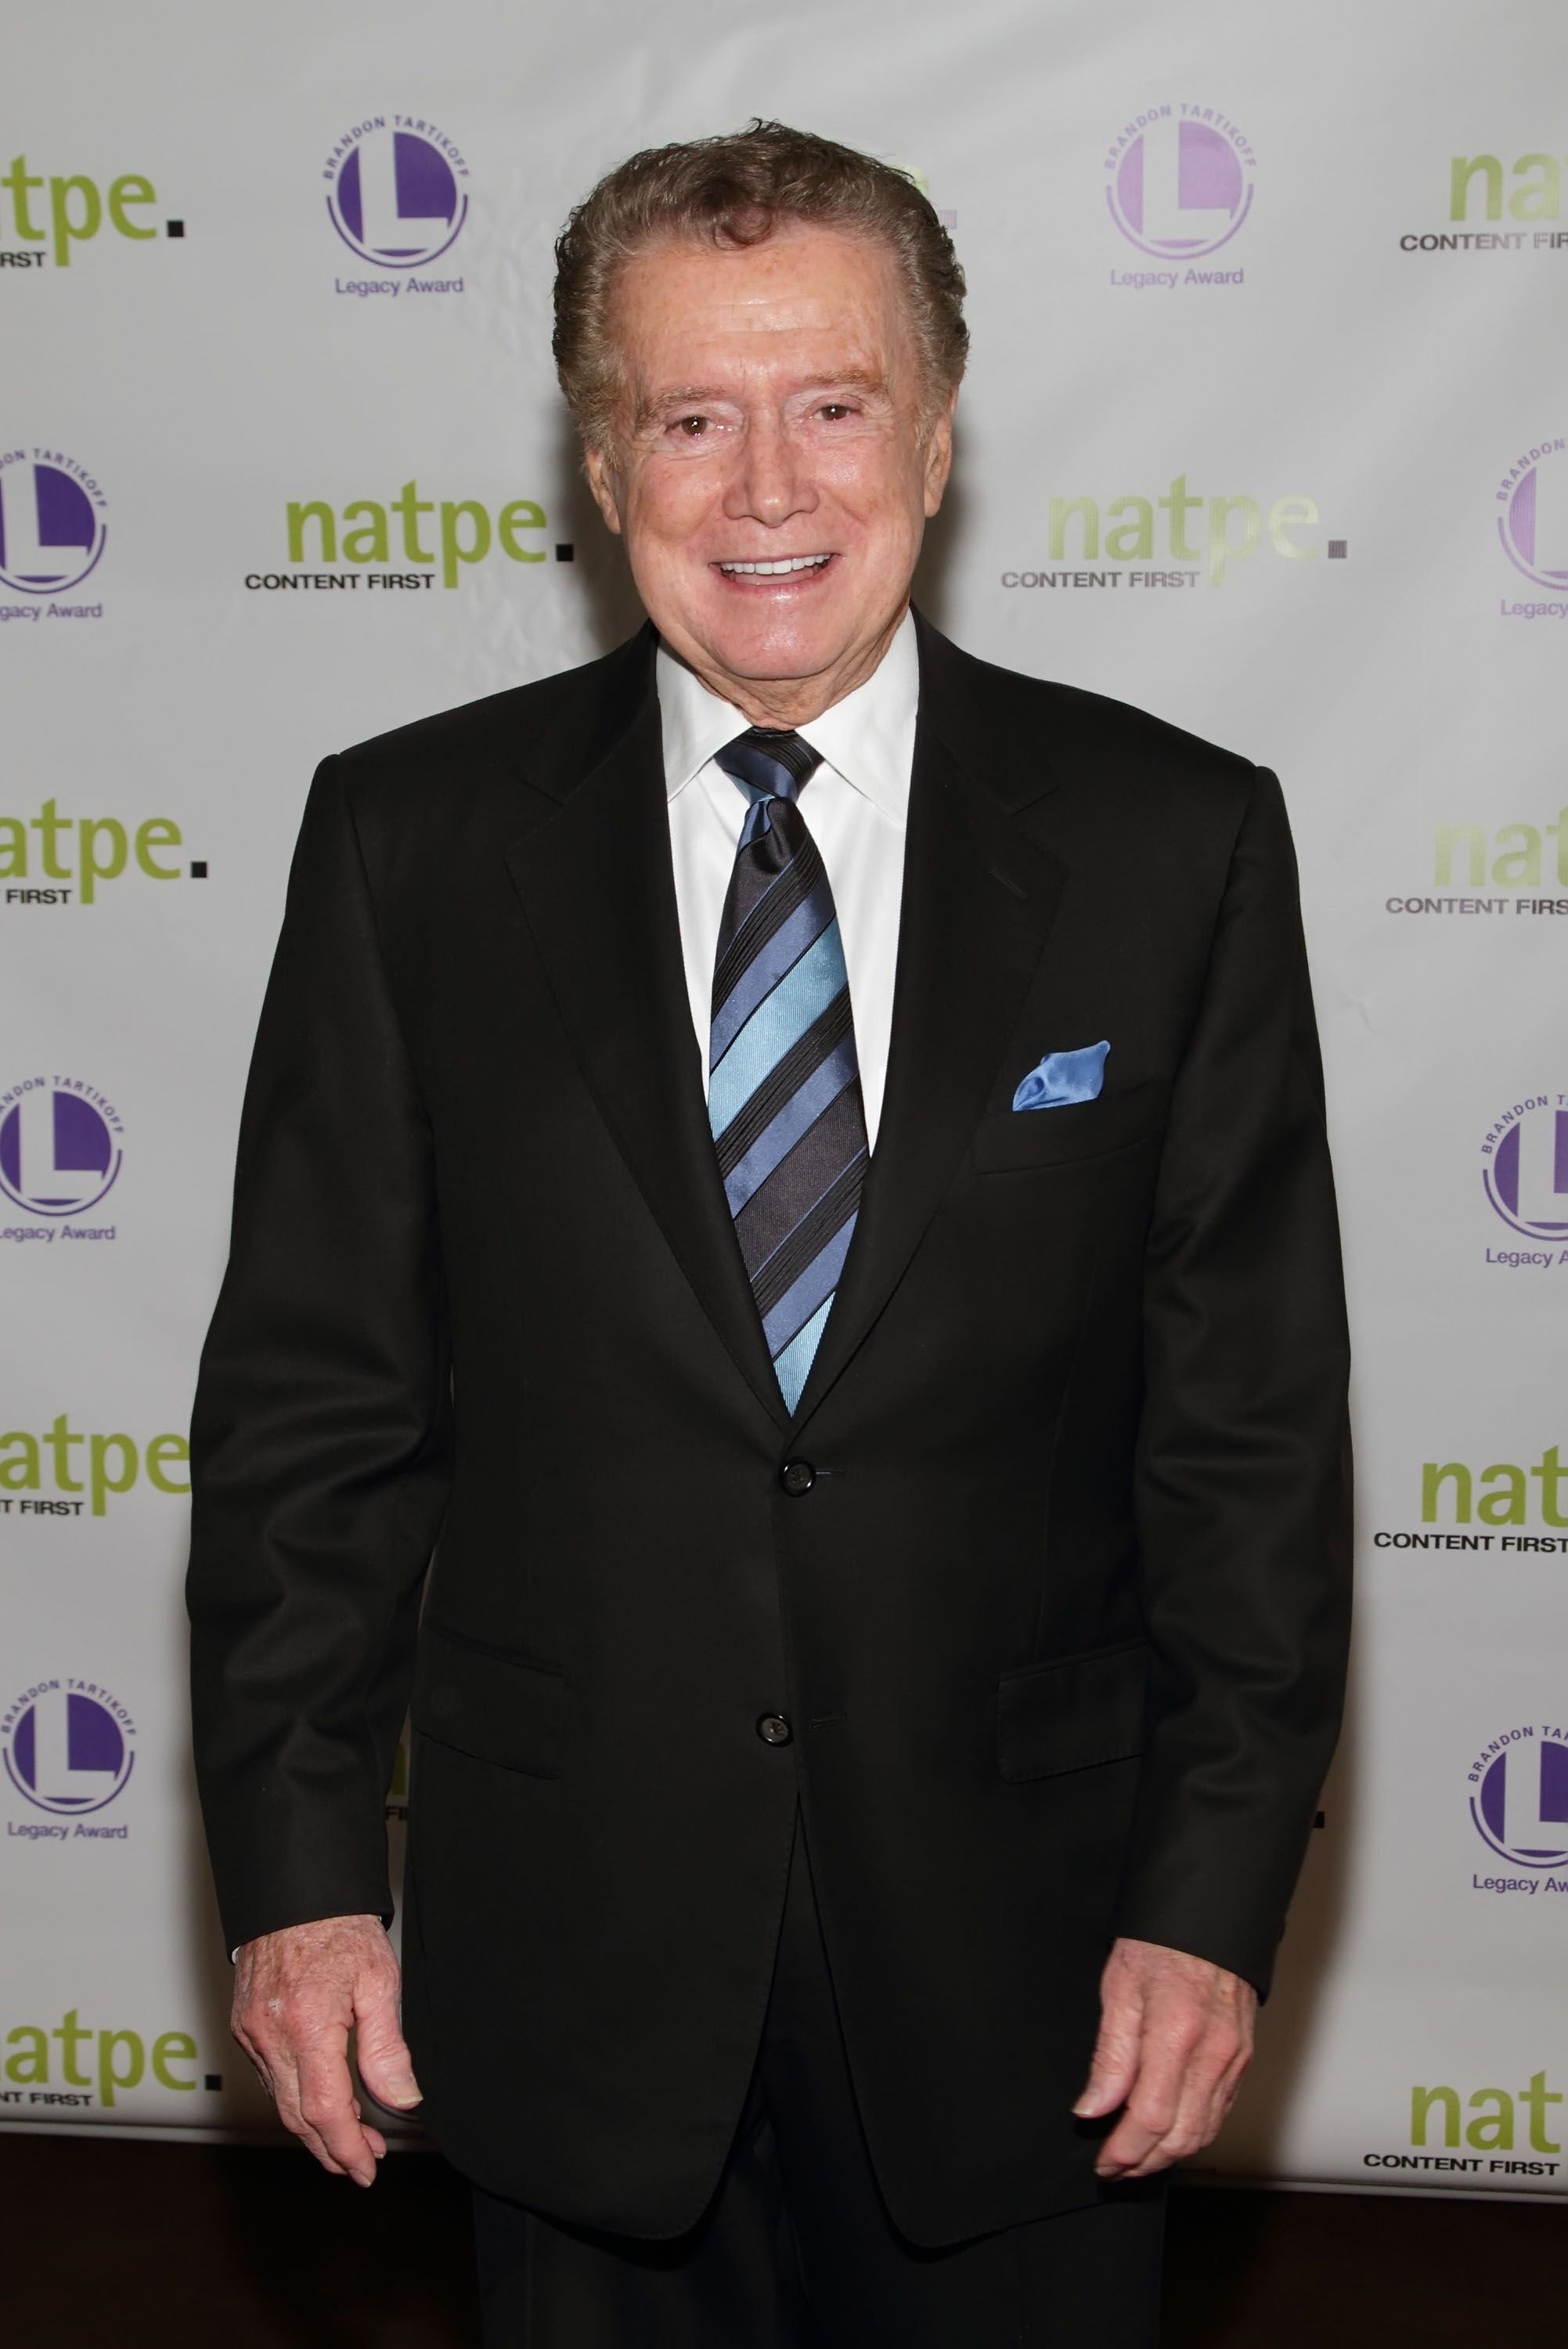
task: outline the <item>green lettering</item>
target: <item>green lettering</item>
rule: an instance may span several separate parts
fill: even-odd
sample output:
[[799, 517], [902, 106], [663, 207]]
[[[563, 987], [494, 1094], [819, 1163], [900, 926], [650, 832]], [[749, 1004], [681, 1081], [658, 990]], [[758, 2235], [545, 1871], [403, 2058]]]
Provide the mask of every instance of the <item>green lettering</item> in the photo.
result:
[[1495, 1480], [1503, 1480], [1503, 1489], [1483, 1493], [1477, 1504], [1477, 1515], [1482, 1522], [1492, 1525], [1526, 1523], [1527, 1480], [1522, 1468], [1506, 1464], [1497, 1464], [1481, 1471], [1480, 1484], [1484, 1488]]
[[[49, 182], [56, 264], [61, 267], [69, 266], [71, 243], [89, 240], [97, 234], [101, 220], [101, 203], [95, 183], [83, 176], [52, 177]], [[70, 197], [74, 191], [82, 199], [79, 218], [71, 218]]]
[[45, 1439], [53, 1450], [56, 1485], [58, 1490], [66, 1492], [80, 1492], [83, 1488], [81, 1483], [69, 1475], [69, 1446], [83, 1444], [84, 1436], [69, 1430], [67, 1414], [63, 1413], [57, 1417]]
[[[1213, 497], [1210, 501], [1208, 554], [1209, 582], [1217, 586], [1222, 583], [1228, 561], [1246, 559], [1255, 552], [1261, 536], [1261, 514], [1256, 502], [1248, 496]], [[1243, 535], [1238, 543], [1229, 538], [1229, 519], [1233, 512], [1242, 515]]]
[[1520, 221], [1559, 218], [1561, 208], [1561, 174], [1557, 158], [1543, 152], [1531, 152], [1520, 157], [1513, 167], [1515, 174], [1535, 171], [1540, 175], [1535, 184], [1527, 183], [1515, 189], [1510, 196], [1509, 209], [1512, 216]]
[[[1514, 2143], [1513, 2099], [1507, 2092], [1497, 2089], [1484, 2089], [1473, 2093], [1469, 2101], [1470, 2110], [1477, 2113], [1477, 2117], [1470, 2122], [1466, 2130], [1467, 2143], [1480, 2151], [1511, 2150]], [[1479, 2109], [1490, 2101], [1497, 2109], [1490, 2116]]]
[[1542, 1482], [1542, 1509], [1543, 1521], [1548, 1526], [1561, 1527], [1568, 1524], [1568, 1516], [1562, 1512], [1560, 1502], [1561, 1484], [1565, 1472], [1560, 1461], [1559, 1447], [1553, 1446], [1544, 1450], [1541, 1463], [1531, 1470], [1530, 1475]]
[[291, 564], [303, 565], [307, 560], [304, 546], [304, 527], [307, 521], [315, 519], [318, 526], [320, 540], [319, 562], [329, 564], [336, 561], [335, 517], [325, 502], [313, 501], [301, 503], [290, 502], [287, 507], [288, 559]]
[[[78, 826], [80, 847], [80, 893], [83, 905], [95, 903], [98, 880], [116, 877], [124, 870], [127, 854], [127, 839], [123, 826], [116, 820], [82, 818]], [[100, 864], [97, 859], [97, 842], [100, 833], [108, 836], [109, 846], [108, 862]]]
[[5, 2044], [19, 2051], [5, 2057], [5, 2076], [17, 2085], [46, 2085], [48, 2077], [46, 2033], [40, 2026], [16, 2026], [8, 2033]]
[[538, 504], [526, 501], [513, 501], [501, 509], [497, 519], [497, 533], [503, 552], [511, 559], [521, 562], [541, 562], [546, 559], [544, 549], [525, 547], [517, 543], [516, 533], [520, 529], [541, 530], [546, 527], [546, 515]]
[[1099, 555], [1099, 528], [1098, 503], [1093, 498], [1086, 497], [1067, 500], [1052, 497], [1049, 505], [1049, 558], [1054, 562], [1066, 560], [1066, 537], [1068, 522], [1075, 514], [1080, 517], [1082, 524], [1081, 555], [1084, 560], [1093, 560]]
[[62, 2077], [67, 2085], [77, 2087], [91, 2086], [90, 2075], [76, 2068], [76, 2052], [81, 2042], [93, 2036], [91, 2031], [79, 2026], [77, 2020], [78, 2010], [74, 2007], [64, 2015], [61, 2025], [55, 2028], [50, 2035], [62, 2041]]
[[152, 854], [155, 848], [177, 848], [183, 843], [180, 826], [169, 820], [152, 819], [143, 823], [136, 831], [134, 854], [138, 866], [149, 877], [158, 880], [171, 880], [181, 878], [180, 867], [159, 864]]
[[1562, 2150], [1560, 2143], [1548, 2138], [1545, 2133], [1547, 2117], [1545, 2108], [1548, 2104], [1563, 2102], [1563, 2093], [1546, 2090], [1544, 2070], [1532, 2075], [1527, 2088], [1520, 2092], [1520, 2101], [1529, 2107], [1530, 2115], [1529, 2136], [1532, 2150], [1542, 2153], [1556, 2154]]
[[[136, 2086], [142, 2078], [145, 2067], [145, 2053], [140, 2036], [133, 2031], [112, 2032], [105, 2030], [98, 2033], [98, 2085], [100, 2101], [107, 2108], [114, 2106], [119, 2089]], [[122, 2071], [115, 2064], [116, 2050], [121, 2048], [127, 2050], [127, 2068]]]
[[1460, 2111], [1458, 2092], [1449, 2087], [1426, 2088], [1418, 2086], [1412, 2090], [1411, 2140], [1414, 2147], [1426, 2147], [1428, 2117], [1433, 2106], [1441, 2104], [1444, 2114], [1442, 2143], [1449, 2147], [1457, 2147], [1460, 2140]]
[[1153, 551], [1153, 510], [1151, 502], [1139, 495], [1113, 500], [1108, 510], [1108, 520], [1124, 512], [1132, 512], [1135, 518], [1107, 532], [1106, 552], [1114, 559], [1146, 562], [1151, 559]]
[[386, 509], [375, 501], [357, 501], [344, 508], [343, 520], [346, 524], [357, 516], [370, 516], [366, 527], [347, 533], [343, 541], [344, 558], [352, 563], [384, 563], [389, 560], [387, 515]]
[[153, 2042], [150, 2054], [152, 2074], [159, 2084], [166, 2088], [183, 2091], [195, 2089], [195, 2080], [175, 2077], [170, 2067], [176, 2062], [194, 2063], [197, 2056], [196, 2042], [190, 2034], [181, 2032], [169, 2032], [161, 2034]]
[[15, 1432], [0, 1436], [0, 1486], [9, 1491], [38, 1491], [41, 1487], [41, 1454], [38, 1441], [29, 1433]]
[[70, 820], [58, 818], [56, 800], [50, 798], [43, 802], [39, 816], [31, 820], [32, 827], [40, 831], [42, 848], [41, 870], [44, 876], [52, 879], [70, 878], [70, 868], [60, 863], [57, 856], [57, 841], [59, 831], [70, 829]]
[[1174, 560], [1194, 562], [1200, 559], [1199, 552], [1187, 540], [1185, 525], [1187, 514], [1202, 509], [1202, 498], [1188, 495], [1185, 474], [1173, 478], [1168, 494], [1157, 502], [1161, 509], [1170, 513], [1170, 551]]
[[41, 176], [29, 175], [26, 170], [25, 156], [19, 154], [14, 159], [3, 182], [12, 195], [17, 235], [29, 242], [44, 242], [46, 231], [34, 225], [27, 201], [28, 191], [43, 189], [44, 181]]
[[1455, 1488], [1455, 1522], [1461, 1525], [1470, 1523], [1472, 1480], [1469, 1468], [1456, 1462], [1440, 1465], [1424, 1463], [1422, 1474], [1422, 1523], [1432, 1523], [1438, 1520], [1440, 1488], [1445, 1480], [1452, 1478]]
[[116, 179], [110, 185], [108, 193], [108, 205], [111, 222], [119, 234], [128, 238], [144, 240], [155, 238], [158, 233], [156, 225], [138, 226], [126, 217], [129, 206], [146, 207], [156, 202], [155, 191], [150, 181], [140, 174], [128, 174]]
[[[89, 1473], [92, 1515], [105, 1516], [108, 1494], [122, 1495], [136, 1484], [138, 1469], [137, 1444], [129, 1436], [116, 1433], [105, 1436], [94, 1435], [89, 1438]], [[111, 1448], [118, 1450], [119, 1464], [119, 1476], [110, 1474], [108, 1463]]]
[[1480, 826], [1471, 823], [1439, 826], [1437, 830], [1435, 864], [1436, 879], [1439, 885], [1449, 885], [1452, 879], [1453, 856], [1456, 847], [1462, 847], [1468, 854], [1470, 883], [1478, 886], [1483, 884], [1486, 876], [1487, 839]]
[[428, 564], [435, 559], [424, 550], [418, 534], [418, 515], [434, 512], [434, 502], [418, 499], [416, 482], [411, 480], [403, 485], [399, 497], [392, 502], [392, 511], [400, 514], [403, 521], [403, 538], [406, 559], [415, 563]]
[[1291, 525], [1315, 525], [1321, 517], [1315, 501], [1303, 497], [1287, 497], [1277, 500], [1270, 510], [1268, 527], [1271, 545], [1275, 553], [1287, 559], [1313, 559], [1318, 551], [1315, 547], [1297, 543], [1289, 534]]
[[190, 1492], [190, 1483], [176, 1481], [165, 1475], [165, 1464], [186, 1464], [189, 1460], [189, 1444], [185, 1437], [174, 1433], [154, 1437], [146, 1447], [145, 1464], [150, 1483], [166, 1494], [182, 1495]]
[[1483, 174], [1486, 181], [1486, 218], [1496, 221], [1501, 218], [1502, 210], [1502, 168], [1499, 159], [1490, 154], [1470, 159], [1460, 157], [1452, 159], [1450, 180], [1450, 218], [1459, 221], [1469, 218], [1469, 191], [1470, 182], [1478, 172]]
[[1499, 848], [1506, 842], [1517, 839], [1522, 843], [1519, 849], [1500, 856], [1493, 866], [1493, 878], [1499, 885], [1539, 887], [1542, 878], [1542, 838], [1538, 829], [1529, 825], [1512, 825], [1501, 828], [1496, 836]]
[[[491, 534], [489, 515], [484, 508], [473, 501], [442, 502], [440, 508], [440, 536], [443, 585], [449, 588], [457, 585], [459, 564], [470, 564], [481, 559], [489, 551]], [[464, 515], [471, 519], [473, 538], [465, 545], [459, 538], [459, 522]]]
[[27, 872], [26, 826], [21, 819], [11, 816], [0, 816], [0, 879], [26, 879]]

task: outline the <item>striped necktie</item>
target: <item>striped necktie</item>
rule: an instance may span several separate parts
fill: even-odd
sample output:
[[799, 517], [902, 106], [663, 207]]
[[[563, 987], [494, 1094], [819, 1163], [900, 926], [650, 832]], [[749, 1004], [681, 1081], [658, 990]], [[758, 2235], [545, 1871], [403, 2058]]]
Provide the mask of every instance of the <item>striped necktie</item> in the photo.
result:
[[713, 990], [708, 1113], [727, 1195], [781, 1392], [793, 1414], [826, 1322], [855, 1224], [869, 1152], [844, 956], [828, 875], [797, 802], [820, 760], [796, 733], [751, 729], [717, 752], [717, 761], [749, 801], [720, 924]]

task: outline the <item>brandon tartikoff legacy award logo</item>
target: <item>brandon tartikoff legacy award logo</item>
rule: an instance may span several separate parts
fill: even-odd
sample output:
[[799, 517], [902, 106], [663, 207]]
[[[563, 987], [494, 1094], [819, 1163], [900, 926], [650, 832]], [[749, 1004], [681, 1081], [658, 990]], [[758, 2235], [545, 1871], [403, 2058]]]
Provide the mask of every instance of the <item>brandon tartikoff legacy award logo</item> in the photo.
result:
[[67, 1217], [96, 1207], [113, 1185], [122, 1164], [122, 1122], [113, 1104], [96, 1088], [74, 1078], [39, 1076], [21, 1080], [0, 1092], [0, 1190], [18, 1206], [36, 1216]]
[[0, 448], [0, 585], [25, 595], [51, 596], [76, 587], [96, 568], [107, 543], [106, 498], [93, 474], [70, 455], [41, 447]]
[[[1563, 1728], [1527, 1723], [1491, 1740], [1470, 1768], [1470, 1816], [1478, 1833], [1492, 1850], [1515, 1866], [1534, 1869], [1554, 1869], [1568, 1862], [1568, 1744]], [[1568, 1889], [1549, 1878], [1548, 1889]]]
[[134, 1760], [135, 1724], [127, 1707], [111, 1692], [98, 1683], [68, 1676], [46, 1678], [22, 1692], [0, 1716], [0, 1747], [10, 1785], [33, 1808], [65, 1816], [102, 1810], [120, 1794], [130, 1776]]
[[1568, 596], [1568, 461], [1563, 436], [1555, 436], [1532, 444], [1514, 460], [1496, 491], [1497, 525], [1501, 549], [1517, 570], [1537, 585]]
[[1568, 1094], [1553, 1090], [1529, 1092], [1500, 1113], [1486, 1132], [1482, 1144], [1482, 1180], [1487, 1199], [1496, 1214], [1516, 1232], [1542, 1242], [1568, 1243]]
[[1256, 157], [1237, 124], [1214, 109], [1181, 102], [1141, 109], [1112, 139], [1104, 162], [1109, 212], [1121, 234], [1141, 253], [1165, 263], [1190, 263], [1227, 246], [1244, 222], [1253, 201]]
[[367, 117], [337, 140], [324, 167], [329, 215], [339, 236], [362, 259], [383, 268], [411, 269], [433, 261], [453, 245], [466, 221], [468, 165], [455, 142], [438, 127], [420, 118], [396, 112]]

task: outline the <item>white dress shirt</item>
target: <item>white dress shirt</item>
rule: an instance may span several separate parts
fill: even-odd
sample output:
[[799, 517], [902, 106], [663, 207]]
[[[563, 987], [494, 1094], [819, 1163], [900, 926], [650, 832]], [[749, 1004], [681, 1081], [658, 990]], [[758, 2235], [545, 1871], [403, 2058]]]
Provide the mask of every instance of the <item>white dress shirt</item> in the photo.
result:
[[[907, 612], [880, 666], [866, 682], [798, 731], [823, 760], [800, 793], [800, 809], [823, 860], [840, 923], [850, 989], [869, 1145], [875, 1144], [886, 1076], [919, 681], [914, 624]], [[741, 711], [711, 692], [661, 645], [656, 664], [676, 902], [688, 995], [707, 1086], [713, 975], [721, 916], [748, 802], [741, 788], [715, 763], [714, 753], [751, 723]]]

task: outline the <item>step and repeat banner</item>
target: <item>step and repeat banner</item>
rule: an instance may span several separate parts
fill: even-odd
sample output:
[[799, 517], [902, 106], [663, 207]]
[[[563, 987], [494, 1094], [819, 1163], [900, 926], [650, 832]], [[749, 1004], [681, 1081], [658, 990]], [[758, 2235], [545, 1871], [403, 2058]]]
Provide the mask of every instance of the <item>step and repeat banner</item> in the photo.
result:
[[11, 34], [0, 108], [0, 2126], [231, 2132], [266, 2119], [226, 2030], [228, 1989], [186, 1761], [182, 1580], [193, 1369], [222, 1268], [240, 1091], [306, 784], [321, 754], [433, 710], [587, 659], [635, 624], [617, 553], [587, 503], [549, 361], [552, 243], [568, 206], [632, 148], [779, 115], [886, 156], [916, 173], [952, 227], [969, 278], [974, 346], [953, 491], [922, 569], [926, 609], [974, 652], [1132, 701], [1279, 769], [1297, 833], [1336, 1139], [1358, 1367], [1360, 1646], [1350, 1724], [1297, 1901], [1253, 2085], [1214, 2161], [1221, 2173], [1432, 2190], [1560, 2194], [1568, 2179], [1568, 1433], [1561, 1335], [1568, 1293], [1568, 18], [1552, 0], [1311, 0], [1288, 13], [1202, 1], [977, 0], [977, 5], [593, 0], [557, 12], [507, 0], [276, 0], [264, 11], [63, 0]]

